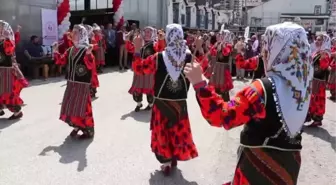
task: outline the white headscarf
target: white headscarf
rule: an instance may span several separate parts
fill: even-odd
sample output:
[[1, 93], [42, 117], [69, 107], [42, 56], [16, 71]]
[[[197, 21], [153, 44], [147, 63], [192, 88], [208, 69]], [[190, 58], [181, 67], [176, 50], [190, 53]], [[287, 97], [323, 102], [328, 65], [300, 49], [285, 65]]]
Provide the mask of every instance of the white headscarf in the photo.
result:
[[88, 32], [84, 26], [82, 25], [76, 25], [73, 27], [73, 31], [78, 31], [78, 33], [75, 33], [78, 34], [78, 40], [74, 40], [76, 39], [76, 37], [74, 34], [73, 38], [73, 42], [76, 48], [77, 47], [88, 47], [89, 45]]
[[187, 45], [185, 40], [184, 39], [184, 34], [181, 25], [177, 24], [170, 24], [166, 26], [166, 47], [165, 49], [162, 53], [165, 65], [166, 65], [167, 71], [173, 81], [177, 81], [183, 69], [187, 52], [189, 53], [191, 52], [187, 49]]
[[11, 27], [6, 21], [0, 20], [0, 29], [1, 27], [0, 32], [1, 30], [0, 34], [0, 38], [9, 39], [15, 46], [15, 38], [14, 33]]
[[314, 43], [314, 50], [312, 50], [313, 54], [312, 52], [313, 56], [314, 56], [319, 53], [323, 52], [328, 54], [330, 57], [331, 51], [331, 41], [330, 37], [326, 34], [320, 34], [322, 35], [318, 35], [318, 37], [322, 37], [322, 42], [320, 47], [316, 46], [316, 43]]
[[[152, 27], [148, 26], [146, 27], [142, 30], [142, 36], [145, 42], [147, 42], [154, 41], [156, 38], [157, 34], [156, 33], [156, 29]], [[145, 40], [145, 30], [151, 30], [151, 35], [149, 39], [147, 40]]]
[[93, 37], [94, 35], [93, 30], [94, 32], [94, 28], [92, 26], [88, 25], [84, 25], [85, 29], [87, 30], [88, 36], [89, 39]]
[[93, 31], [101, 31], [101, 29], [99, 25], [95, 23], [94, 23], [92, 27], [93, 29]]
[[300, 26], [294, 23], [288, 22], [278, 24], [267, 27], [264, 39], [264, 50], [268, 53], [268, 57], [264, 62], [266, 76], [270, 78], [276, 87], [276, 92], [274, 99], [277, 103], [277, 109], [279, 114], [282, 118], [282, 123], [284, 123], [284, 128], [290, 137], [294, 137], [300, 132], [306, 117], [309, 107], [313, 75], [314, 72], [312, 62], [310, 47], [305, 30]]
[[221, 30], [219, 34], [220, 34], [219, 37], [219, 41], [223, 43], [224, 44], [228, 43], [232, 43], [233, 39], [232, 34], [229, 30]]

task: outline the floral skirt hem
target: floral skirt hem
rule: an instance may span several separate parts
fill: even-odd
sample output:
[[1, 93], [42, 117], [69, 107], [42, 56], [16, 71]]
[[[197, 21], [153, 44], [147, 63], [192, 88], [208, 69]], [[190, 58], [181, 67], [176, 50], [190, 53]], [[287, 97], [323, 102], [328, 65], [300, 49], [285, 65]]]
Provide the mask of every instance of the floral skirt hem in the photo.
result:
[[22, 106], [24, 102], [23, 101], [20, 97], [20, 94], [23, 88], [24, 88], [24, 84], [14, 75], [12, 75], [13, 80], [13, 84], [12, 91], [13, 92], [0, 94], [0, 105], [7, 106]]
[[167, 127], [169, 119], [163, 115], [160, 109], [154, 104], [152, 111], [151, 123], [151, 146], [152, 152], [156, 154], [161, 156], [166, 159], [171, 159], [173, 158], [180, 161], [186, 161], [197, 157], [198, 153], [195, 145], [193, 141], [188, 115], [179, 119], [179, 122], [174, 124], [171, 128]]
[[233, 181], [223, 185], [250, 185], [273, 184], [277, 184], [296, 185], [300, 169], [301, 163], [301, 156], [299, 151], [295, 151], [291, 152], [265, 148], [242, 148], [242, 149], [234, 176]]
[[92, 108], [91, 102], [91, 98], [89, 95], [88, 100], [88, 101], [86, 104], [85, 117], [81, 117], [68, 115], [63, 115], [61, 114], [59, 119], [63, 121], [72, 127], [77, 128], [84, 130], [86, 129], [90, 129], [94, 127], [94, 122]]

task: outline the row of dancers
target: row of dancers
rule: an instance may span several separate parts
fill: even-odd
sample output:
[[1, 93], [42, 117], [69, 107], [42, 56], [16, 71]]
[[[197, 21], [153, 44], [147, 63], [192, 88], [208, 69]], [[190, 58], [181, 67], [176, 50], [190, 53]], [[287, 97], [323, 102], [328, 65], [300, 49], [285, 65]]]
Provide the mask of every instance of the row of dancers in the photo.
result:
[[[322, 64], [330, 55], [331, 39], [326, 35], [321, 35], [322, 41], [318, 51], [312, 55], [305, 30], [299, 25], [289, 22], [268, 26], [264, 35], [262, 51], [260, 55], [250, 59], [242, 59], [240, 55], [236, 57], [239, 67], [256, 70], [263, 66], [263, 74], [230, 99], [229, 92], [233, 87], [229, 66], [229, 59], [233, 49], [231, 41], [232, 35], [229, 30], [221, 29], [213, 46], [206, 53], [198, 46], [192, 51], [187, 47], [182, 26], [177, 24], [168, 24], [165, 33], [161, 31], [159, 40], [155, 38], [156, 30], [150, 27], [146, 27], [141, 34], [134, 35], [127, 43], [127, 48], [134, 53], [132, 66], [134, 74], [132, 86], [129, 91], [137, 105], [134, 111], [139, 111], [142, 106], [142, 95], [146, 93], [148, 104], [145, 110], [151, 110], [151, 148], [157, 159], [162, 164], [161, 169], [165, 175], [169, 175], [177, 166], [179, 161], [185, 161], [198, 157], [198, 152], [193, 139], [189, 121], [187, 105], [188, 92], [191, 85], [195, 90], [196, 98], [203, 116], [210, 125], [228, 130], [240, 126], [244, 126], [240, 139], [240, 145], [238, 151], [238, 161], [231, 184], [238, 185], [249, 184], [253, 185], [268, 184], [296, 184], [301, 164], [302, 128], [308, 114], [315, 120], [317, 114], [311, 106], [320, 106], [320, 99], [321, 85], [317, 83], [318, 93], [314, 89], [321, 70], [325, 71]], [[89, 42], [91, 33], [87, 25], [78, 24], [72, 28], [72, 46], [60, 54], [57, 43], [53, 47], [54, 56], [56, 65], [67, 65], [67, 84], [62, 103], [60, 119], [74, 128], [70, 134], [71, 138], [90, 139], [94, 137], [94, 122], [91, 100], [92, 81], [97, 78], [95, 58], [92, 53], [94, 46]], [[16, 113], [20, 111], [23, 102], [19, 95], [22, 88], [14, 56], [15, 40], [13, 36], [13, 32], [8, 23], [0, 21], [0, 37], [1, 41], [0, 50], [1, 55], [0, 60], [0, 105]]]

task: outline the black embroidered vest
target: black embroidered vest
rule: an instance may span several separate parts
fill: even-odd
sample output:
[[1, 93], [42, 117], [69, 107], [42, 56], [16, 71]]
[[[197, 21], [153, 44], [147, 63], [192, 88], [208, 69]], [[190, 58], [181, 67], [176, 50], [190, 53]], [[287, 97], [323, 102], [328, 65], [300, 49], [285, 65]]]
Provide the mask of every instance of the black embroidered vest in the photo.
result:
[[265, 75], [264, 63], [262, 59], [262, 57], [257, 57], [259, 58], [258, 61], [258, 66], [256, 70], [254, 71], [253, 80], [263, 78]]
[[[162, 53], [160, 52], [157, 57], [157, 70], [155, 74], [154, 94], [157, 99], [170, 100], [183, 100], [187, 99], [187, 95], [189, 90], [190, 84], [189, 80], [185, 77], [184, 73], [182, 72], [177, 81], [173, 81], [169, 75], [166, 68], [163, 58]], [[190, 63], [192, 58], [191, 54], [187, 54], [185, 61], [185, 63]]]
[[222, 50], [217, 50], [216, 61], [217, 62], [221, 63], [225, 63], [229, 64], [231, 54], [230, 56], [230, 54], [226, 56], [225, 57], [222, 53]]
[[7, 56], [5, 52], [4, 43], [2, 42], [0, 42], [0, 67], [12, 67], [12, 56], [8, 55]]
[[314, 78], [321, 80], [325, 80], [327, 75], [327, 70], [321, 69], [320, 65], [320, 61], [321, 55], [319, 54], [317, 55], [313, 58], [313, 60], [314, 74]]
[[147, 57], [152, 55], [156, 53], [154, 47], [154, 42], [150, 42], [146, 44], [140, 49], [140, 54], [142, 59], [146, 59]]
[[91, 83], [92, 71], [87, 68], [84, 61], [84, 58], [86, 54], [86, 49], [85, 47], [81, 48], [75, 54], [75, 48], [73, 47], [71, 47], [68, 52], [68, 55], [67, 80], [78, 82], [87, 83]]
[[282, 119], [277, 111], [277, 104], [274, 99], [275, 93], [275, 87], [269, 78], [262, 78], [261, 81], [263, 85], [266, 92], [265, 93], [267, 98], [266, 103], [266, 117], [261, 120], [251, 120], [249, 123], [245, 124], [244, 128], [240, 136], [240, 141], [243, 146], [250, 147], [265, 147], [278, 149], [283, 150], [302, 150], [301, 139], [302, 141], [301, 133], [294, 138], [290, 138], [287, 134], [287, 129], [285, 123], [280, 122]]

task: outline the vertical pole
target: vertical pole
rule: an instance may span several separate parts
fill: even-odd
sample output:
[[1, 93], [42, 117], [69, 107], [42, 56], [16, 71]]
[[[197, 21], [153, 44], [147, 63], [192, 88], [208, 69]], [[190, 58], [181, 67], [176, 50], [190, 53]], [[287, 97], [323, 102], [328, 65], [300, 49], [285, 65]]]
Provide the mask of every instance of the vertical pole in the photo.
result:
[[[90, 10], [91, 6], [90, 4], [91, 4], [90, 0], [84, 0], [84, 10]], [[77, 9], [77, 2], [80, 0], [76, 0], [76, 11]]]
[[149, 3], [150, 5], [149, 0], [147, 0], [147, 11], [146, 9], [147, 13], [147, 24], [149, 27], [149, 12], [150, 10]]

